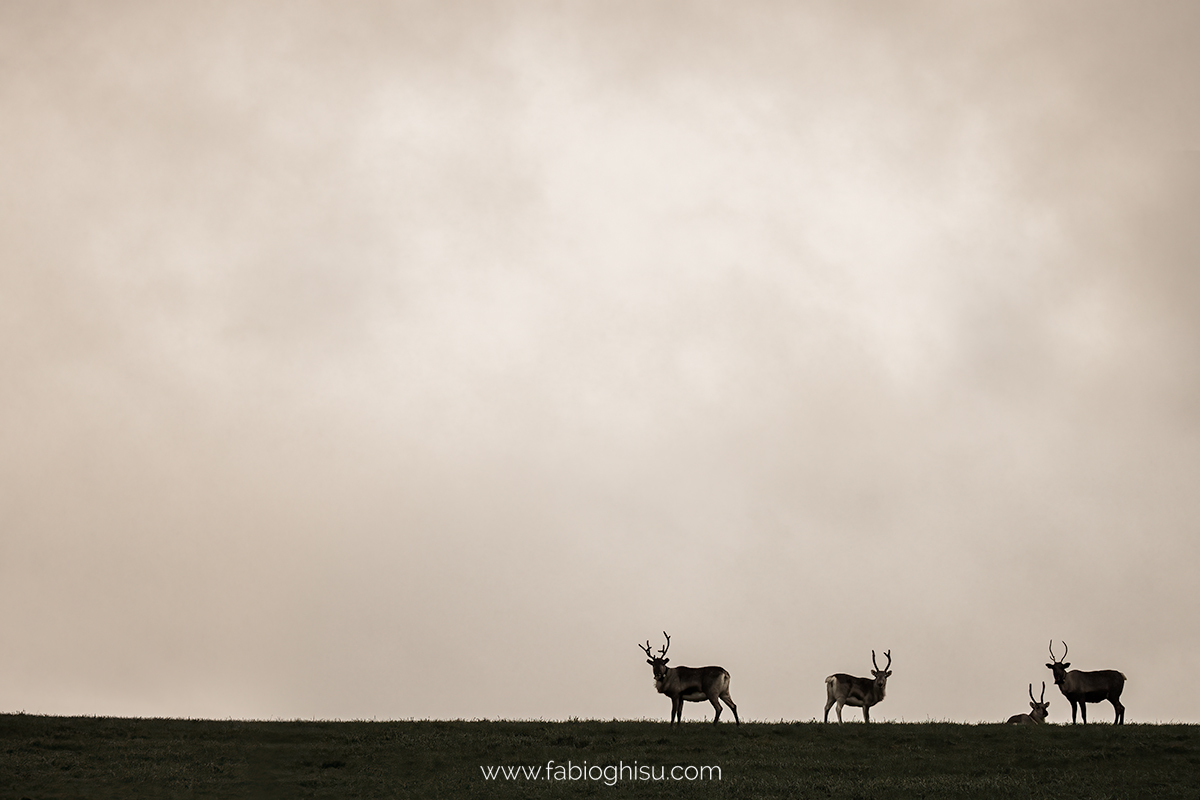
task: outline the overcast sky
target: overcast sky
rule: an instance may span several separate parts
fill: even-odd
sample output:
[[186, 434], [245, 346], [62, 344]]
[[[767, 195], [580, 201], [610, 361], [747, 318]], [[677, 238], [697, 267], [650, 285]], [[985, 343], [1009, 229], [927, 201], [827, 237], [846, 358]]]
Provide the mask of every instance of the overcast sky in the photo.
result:
[[[894, 674], [876, 720], [998, 720], [1028, 710], [1027, 684], [1049, 681], [1047, 642], [1066, 640], [1074, 668], [1124, 671], [1128, 721], [1200, 721], [1200, 611], [1195, 574], [1200, 555], [1200, 7], [1190, 2], [356, 2], [31, 2], [0, 3], [0, 712], [234, 718], [658, 718], [670, 715], [637, 643], [672, 634], [671, 664], [726, 666], [743, 720], [820, 719], [828, 673], [869, 674], [871, 650], [892, 652]], [[1050, 684], [1050, 721], [1069, 720], [1069, 706]]]

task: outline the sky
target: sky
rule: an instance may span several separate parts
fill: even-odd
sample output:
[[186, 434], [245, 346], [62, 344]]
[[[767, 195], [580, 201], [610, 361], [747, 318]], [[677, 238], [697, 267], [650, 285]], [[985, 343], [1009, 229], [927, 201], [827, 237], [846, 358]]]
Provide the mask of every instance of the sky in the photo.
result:
[[[1123, 671], [1128, 722], [1200, 722], [1199, 660], [1200, 432], [1200, 7], [1190, 2], [408, 2], [13, 2], [0, 7], [0, 713], [253, 719], [664, 719], [670, 715], [638, 645], [671, 634], [671, 665], [724, 665], [743, 720], [820, 720], [829, 673], [869, 674], [872, 652], [891, 651], [893, 676], [874, 720], [994, 722], [1028, 710], [1027, 685], [1047, 681], [1051, 723], [1070, 718], [1046, 668], [1050, 639], [1076, 668]], [[688, 704], [687, 719], [712, 718], [708, 706]]]

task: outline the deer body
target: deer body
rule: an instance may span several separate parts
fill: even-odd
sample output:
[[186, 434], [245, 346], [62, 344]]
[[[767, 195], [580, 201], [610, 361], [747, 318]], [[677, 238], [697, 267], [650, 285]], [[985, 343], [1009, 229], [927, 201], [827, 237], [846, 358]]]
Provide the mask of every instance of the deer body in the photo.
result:
[[1045, 719], [1045, 715], [1035, 716], [1036, 712], [1033, 714], [1024, 714], [1014, 715], [1007, 720], [1006, 724], [1039, 724], [1043, 723]]
[[727, 670], [718, 666], [695, 668], [683, 666], [670, 668], [666, 666], [669, 660], [666, 656], [670, 637], [664, 632], [668, 644], [660, 650], [658, 656], [652, 655], [648, 642], [643, 648], [653, 669], [655, 687], [659, 693], [667, 695], [672, 700], [671, 723], [682, 722], [682, 710], [684, 701], [697, 702], [709, 701], [715, 709], [714, 724], [718, 723], [722, 712], [720, 701], [724, 702], [734, 714], [736, 723], [740, 724], [737, 709], [729, 694], [730, 676]]
[[872, 672], [873, 678], [855, 677], [841, 672], [826, 677], [827, 700], [824, 711], [824, 720], [827, 724], [829, 710], [836, 702], [838, 722], [842, 722], [842, 706], [863, 707], [864, 721], [869, 723], [869, 708], [885, 698], [887, 678], [892, 674], [890, 670], [891, 657], [890, 650], [885, 653], [887, 664], [883, 670], [879, 670], [872, 650], [872, 658], [875, 668]]
[[[1051, 639], [1050, 652], [1053, 662], [1045, 665], [1053, 671], [1055, 683], [1071, 705], [1072, 723], [1076, 723], [1076, 710], [1080, 712], [1084, 724], [1086, 724], [1086, 703], [1111, 702], [1115, 711], [1114, 724], [1124, 724], [1124, 708], [1119, 699], [1122, 692], [1126, 678], [1121, 672], [1113, 670], [1087, 671], [1074, 670], [1066, 671], [1071, 663], [1056, 659], [1053, 655]], [[1064, 654], [1062, 658], [1066, 659], [1067, 647], [1064, 641]]]

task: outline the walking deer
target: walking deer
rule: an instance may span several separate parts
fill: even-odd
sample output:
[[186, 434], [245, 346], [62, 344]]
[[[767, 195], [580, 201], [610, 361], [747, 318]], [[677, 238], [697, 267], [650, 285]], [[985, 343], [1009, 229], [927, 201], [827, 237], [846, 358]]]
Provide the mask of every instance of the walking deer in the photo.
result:
[[682, 710], [684, 701], [699, 702], [706, 700], [712, 704], [715, 711], [714, 724], [718, 723], [722, 712], [718, 699], [724, 702], [734, 714], [736, 723], [740, 725], [737, 709], [729, 693], [730, 675], [724, 668], [717, 666], [695, 668], [683, 666], [668, 668], [666, 654], [670, 644], [670, 637], [663, 631], [667, 644], [661, 648], [657, 656], [652, 654], [649, 641], [639, 647], [645, 651], [653, 671], [655, 686], [658, 692], [667, 695], [672, 700], [671, 724], [682, 721]]
[[890, 666], [891, 661], [890, 650], [885, 653], [887, 664], [883, 670], [878, 669], [874, 651], [872, 649], [872, 661], [875, 668], [872, 672], [873, 678], [863, 678], [841, 673], [831, 675], [826, 678], [827, 700], [824, 712], [824, 721], [828, 723], [828, 712], [836, 702], [838, 722], [842, 722], [842, 709], [844, 705], [862, 706], [865, 722], [870, 722], [869, 708], [883, 700], [885, 696], [887, 679], [891, 675]]
[[1056, 658], [1053, 653], [1053, 639], [1049, 646], [1052, 662], [1045, 665], [1053, 671], [1054, 681], [1070, 704], [1072, 715], [1072, 725], [1076, 722], [1077, 706], [1086, 725], [1086, 704], [1102, 702], [1107, 699], [1114, 706], [1115, 712], [1114, 724], [1123, 724], [1125, 707], [1121, 704], [1120, 699], [1126, 678], [1121, 672], [1113, 670], [1087, 671], [1072, 670], [1068, 673], [1069, 662], [1065, 662], [1068, 649], [1065, 640], [1062, 660]]

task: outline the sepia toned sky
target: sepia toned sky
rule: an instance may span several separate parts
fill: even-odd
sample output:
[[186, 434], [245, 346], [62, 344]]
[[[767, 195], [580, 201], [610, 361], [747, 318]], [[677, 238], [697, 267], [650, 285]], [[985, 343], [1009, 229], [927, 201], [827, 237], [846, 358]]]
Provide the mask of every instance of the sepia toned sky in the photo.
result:
[[[869, 674], [871, 651], [891, 651], [893, 675], [876, 720], [995, 721], [1028, 710], [1027, 685], [1049, 679], [1047, 642], [1067, 640], [1073, 667], [1124, 671], [1128, 722], [1200, 721], [1200, 694], [1189, 689], [1200, 666], [1200, 224], [1200, 9], [1192, 2], [764, 2], [211, 2], [4, 2], [0, 12], [0, 712], [227, 718], [663, 718], [670, 713], [636, 644], [671, 633], [671, 664], [726, 666], [743, 720], [820, 719], [828, 673]], [[1050, 722], [1069, 720], [1068, 704], [1050, 685]]]

